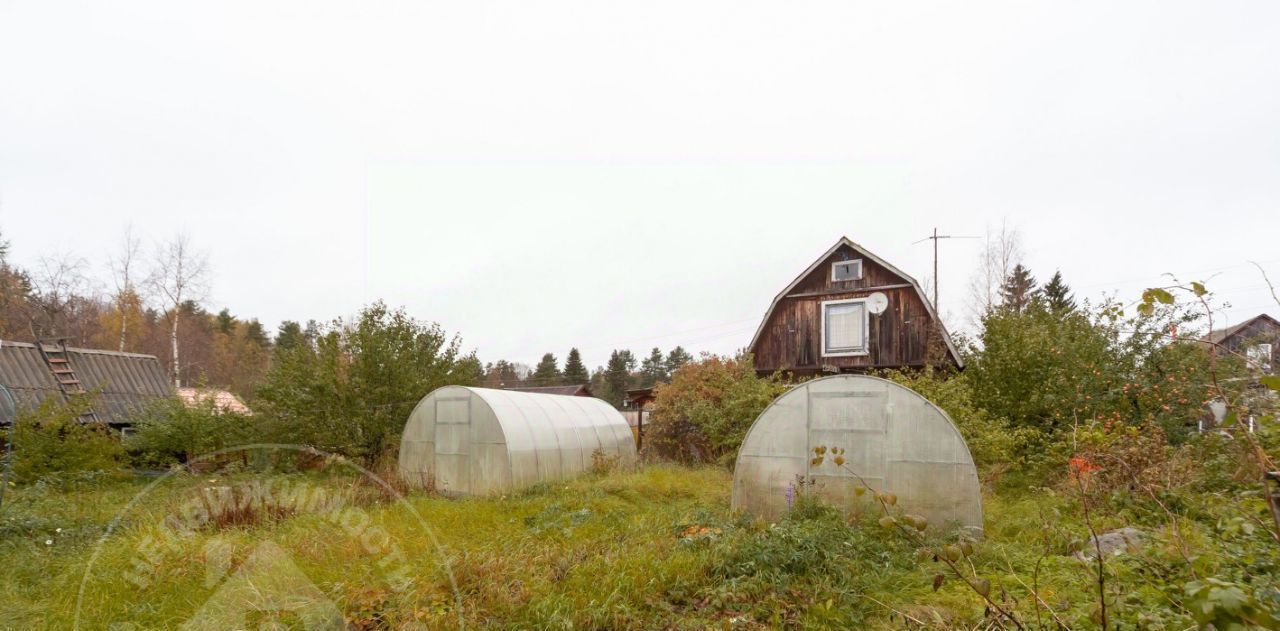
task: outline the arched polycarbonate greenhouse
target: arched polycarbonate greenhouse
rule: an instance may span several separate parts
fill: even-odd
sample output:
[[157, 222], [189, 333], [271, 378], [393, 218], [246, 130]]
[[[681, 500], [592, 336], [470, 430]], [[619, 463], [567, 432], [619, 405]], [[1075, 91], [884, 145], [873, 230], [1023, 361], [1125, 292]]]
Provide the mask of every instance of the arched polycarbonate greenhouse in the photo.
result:
[[516, 489], [541, 482], [566, 478], [589, 470], [597, 452], [623, 466], [633, 466], [636, 456], [634, 437], [627, 422], [611, 405], [592, 397], [565, 396], [447, 385], [432, 392], [421, 400], [410, 416], [402, 436], [399, 464], [400, 475], [412, 485], [433, 486], [444, 493], [476, 495]]
[[[859, 375], [840, 375], [805, 382], [779, 397], [755, 420], [740, 449], [734, 474], [733, 507], [774, 520], [787, 512], [797, 493], [810, 492], [840, 507], [849, 509], [854, 502], [869, 501], [855, 493], [859, 475], [872, 490], [893, 492], [903, 512], [923, 516], [932, 524], [982, 529], [982, 514], [980, 488], [975, 466], [963, 438], [946, 413], [913, 390], [883, 379]], [[843, 449], [844, 466], [837, 465], [830, 448]], [[814, 448], [828, 448], [820, 463], [815, 463]]]

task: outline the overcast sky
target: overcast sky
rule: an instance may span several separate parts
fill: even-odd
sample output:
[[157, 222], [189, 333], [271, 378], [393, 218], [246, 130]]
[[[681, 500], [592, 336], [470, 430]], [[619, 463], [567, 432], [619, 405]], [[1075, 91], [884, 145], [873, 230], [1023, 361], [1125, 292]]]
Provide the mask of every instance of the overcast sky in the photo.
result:
[[[589, 366], [601, 365], [614, 347], [730, 352], [747, 344], [771, 298], [843, 234], [921, 279], [931, 276], [931, 247], [915, 242], [937, 227], [945, 234], [978, 235], [1006, 220], [1022, 232], [1028, 265], [1043, 281], [1058, 267], [1083, 297], [1112, 292], [1129, 301], [1167, 272], [1203, 279], [1233, 306], [1220, 315], [1232, 322], [1266, 311], [1280, 315], [1251, 259], [1280, 280], [1280, 2], [798, 2], [700, 1], [208, 2], [0, 2], [0, 229], [23, 266], [51, 254], [74, 252], [100, 268], [128, 223], [151, 241], [185, 232], [209, 255], [215, 272], [209, 306], [267, 322], [345, 317], [378, 297], [456, 332], [487, 361], [504, 358], [533, 363], [542, 352], [581, 347]], [[965, 289], [982, 241], [942, 242], [941, 304], [955, 325], [965, 321]]]

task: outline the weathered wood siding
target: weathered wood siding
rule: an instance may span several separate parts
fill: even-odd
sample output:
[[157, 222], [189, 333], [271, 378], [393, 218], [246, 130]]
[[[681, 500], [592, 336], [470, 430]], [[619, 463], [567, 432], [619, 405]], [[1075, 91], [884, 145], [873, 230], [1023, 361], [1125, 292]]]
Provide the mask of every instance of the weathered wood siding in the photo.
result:
[[[923, 366], [929, 356], [932, 318], [909, 281], [847, 247], [841, 247], [798, 283], [775, 307], [752, 350], [757, 370], [763, 372], [786, 369], [801, 373], [817, 372], [825, 365], [850, 370]], [[876, 292], [884, 293], [888, 299], [888, 307], [882, 315], [869, 315], [868, 334], [868, 354], [859, 356], [825, 357], [821, 356], [821, 302], [864, 297]], [[831, 281], [831, 265], [836, 262], [860, 258], [864, 261], [862, 279], [850, 281]]]
[[1257, 317], [1246, 326], [1235, 332], [1230, 336], [1222, 340], [1221, 344], [1232, 352], [1246, 354], [1249, 348], [1256, 344], [1267, 343], [1272, 344], [1272, 354], [1269, 359], [1270, 371], [1274, 372], [1280, 364], [1280, 327], [1273, 321], [1264, 317]]

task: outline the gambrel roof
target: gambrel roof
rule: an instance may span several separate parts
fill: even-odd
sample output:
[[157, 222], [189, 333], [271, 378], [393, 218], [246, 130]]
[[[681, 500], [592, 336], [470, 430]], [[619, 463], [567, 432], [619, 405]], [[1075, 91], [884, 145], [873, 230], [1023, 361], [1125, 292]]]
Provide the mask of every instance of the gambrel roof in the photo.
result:
[[1265, 313], [1263, 313], [1231, 326], [1221, 329], [1212, 330], [1206, 337], [1207, 341], [1216, 344], [1220, 344], [1259, 321], [1267, 323], [1271, 328], [1280, 329], [1280, 321]]
[[846, 237], [842, 237], [835, 244], [819, 257], [778, 294], [773, 299], [753, 337], [749, 348], [755, 349], [778, 304], [800, 283], [829, 259], [842, 247], [847, 247], [899, 277], [913, 288], [940, 333], [948, 351], [959, 368], [964, 368], [964, 363], [949, 333], [938, 315], [934, 306], [926, 296], [919, 284], [915, 279], [898, 268]]

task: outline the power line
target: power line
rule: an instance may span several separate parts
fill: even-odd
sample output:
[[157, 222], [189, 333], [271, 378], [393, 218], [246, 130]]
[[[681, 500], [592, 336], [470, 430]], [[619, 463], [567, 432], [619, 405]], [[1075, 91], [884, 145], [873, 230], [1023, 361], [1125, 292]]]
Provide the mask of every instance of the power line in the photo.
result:
[[913, 243], [915, 245], [927, 240], [933, 240], [933, 284], [934, 294], [933, 305], [936, 311], [940, 309], [939, 302], [939, 287], [940, 285], [938, 271], [938, 241], [941, 239], [977, 239], [982, 237], [972, 236], [938, 235], [937, 228], [935, 227], [931, 236], [926, 237]]

